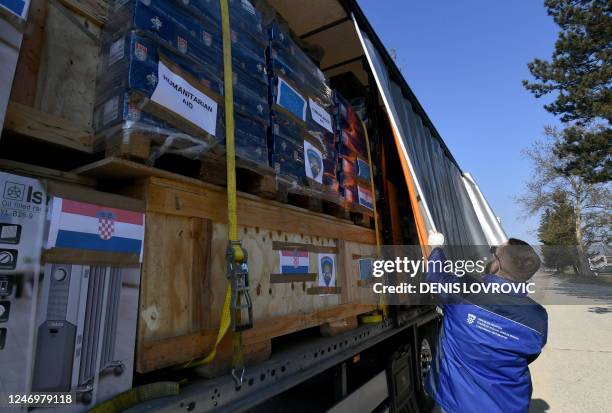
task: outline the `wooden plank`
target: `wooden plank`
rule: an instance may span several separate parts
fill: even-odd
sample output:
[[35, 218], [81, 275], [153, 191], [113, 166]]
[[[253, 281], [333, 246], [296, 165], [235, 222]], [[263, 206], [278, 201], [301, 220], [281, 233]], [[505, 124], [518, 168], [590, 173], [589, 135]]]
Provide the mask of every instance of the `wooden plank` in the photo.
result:
[[305, 329], [318, 326], [322, 324], [347, 318], [351, 316], [362, 314], [373, 310], [377, 306], [357, 303], [346, 303], [305, 314], [293, 314], [281, 317], [276, 317], [260, 321], [255, 320], [253, 329], [243, 332], [243, 343], [253, 343], [258, 342], [288, 334]]
[[72, 172], [79, 175], [122, 181], [135, 180], [139, 180], [151, 177], [158, 177], [180, 182], [187, 182], [196, 185], [208, 185], [196, 179], [170, 172], [125, 159], [114, 157], [108, 157], [101, 160], [85, 165], [74, 170]]
[[41, 51], [43, 47], [45, 27], [47, 15], [48, 0], [31, 0], [27, 26], [23, 39], [11, 94], [11, 100], [28, 106], [33, 106], [35, 102], [39, 69], [41, 57]]
[[49, 250], [44, 251], [42, 257], [42, 261], [46, 263], [66, 263], [91, 265], [117, 266], [122, 267], [140, 267], [139, 254], [126, 253], [122, 253], [86, 250], [80, 250], [64, 248], [54, 248]]
[[48, 179], [86, 186], [91, 187], [95, 187], [96, 183], [96, 179], [71, 173], [24, 163], [5, 159], [0, 159], [0, 169], [20, 175], [25, 175], [39, 178]]
[[12, 101], [9, 105], [5, 122], [5, 129], [9, 130], [15, 133], [33, 138], [64, 147], [88, 153], [92, 153], [93, 131], [91, 128], [75, 124], [69, 120], [58, 117]]
[[307, 294], [312, 295], [340, 295], [342, 291], [342, 287], [338, 287], [336, 286], [332, 287], [320, 286], [313, 286], [315, 287], [311, 287], [306, 290]]
[[64, 198], [68, 198], [76, 201], [92, 203], [98, 205], [119, 208], [137, 212], [145, 212], [145, 205], [143, 200], [133, 198], [112, 193], [108, 193], [81, 187], [62, 182], [47, 181], [47, 193], [50, 195]]
[[[251, 226], [255, 225], [260, 228], [325, 237], [337, 238], [364, 243], [375, 244], [375, 236], [373, 230], [357, 226], [340, 219], [321, 214], [273, 201], [263, 199], [253, 195], [240, 193], [238, 201], [238, 217], [240, 225]], [[193, 216], [210, 219], [215, 222], [227, 223], [227, 201], [225, 189], [211, 185], [195, 185], [156, 178], [151, 178], [151, 185], [148, 195], [148, 211], [162, 213], [185, 216]]]
[[[76, 169], [71, 172], [81, 175], [119, 180], [140, 179], [151, 177], [151, 182], [159, 186], [150, 194], [149, 203], [150, 211], [186, 216], [195, 216], [210, 219], [216, 222], [227, 222], [225, 188], [206, 183], [187, 177], [119, 158], [107, 158]], [[239, 222], [244, 225], [252, 225], [256, 223], [262, 228], [312, 235], [337, 238], [370, 244], [376, 244], [374, 230], [354, 225], [344, 220], [305, 210], [301, 208], [261, 198], [257, 196], [239, 192], [238, 212]]]
[[301, 282], [305, 282], [309, 281], [310, 282], [315, 281], [317, 277], [317, 273], [293, 274], [282, 274], [270, 274], [270, 283], [286, 283]]
[[198, 218], [191, 219], [194, 248], [193, 247], [191, 283], [192, 281], [192, 301], [194, 309], [192, 317], [192, 329], [196, 331], [205, 329], [212, 328], [209, 309], [211, 302], [209, 293], [211, 280], [210, 273], [211, 249], [213, 223], [209, 220]]
[[140, 300], [139, 341], [190, 333], [194, 331], [193, 320], [200, 318], [199, 310], [193, 302], [194, 272], [192, 266], [192, 260], [199, 251], [195, 250], [198, 244], [192, 231], [193, 225], [191, 220], [180, 217], [147, 213]]
[[105, 23], [107, 14], [108, 5], [108, 1], [104, 0], [59, 0], [65, 7], [81, 15], [97, 25], [101, 26]]
[[334, 254], [338, 252], [338, 248], [334, 247], [316, 246], [309, 244], [294, 243], [284, 242], [275, 241], [272, 246], [272, 249], [276, 251], [283, 250], [289, 250], [294, 249], [303, 251], [307, 251], [315, 253], [325, 253]]
[[320, 332], [322, 336], [326, 337], [330, 337], [335, 336], [340, 334], [354, 329], [358, 327], [358, 321], [357, 316], [352, 316], [345, 319], [330, 322], [324, 324], [320, 326]]
[[100, 32], [100, 28], [92, 24], [85, 18], [66, 10], [63, 5], [55, 3], [48, 11], [47, 23], [45, 29], [45, 40], [41, 55], [41, 62], [37, 88], [35, 108], [45, 112], [71, 121], [79, 125], [92, 126], [94, 109], [97, 68], [100, 49], [100, 43], [96, 39]]
[[[217, 335], [217, 330], [209, 330], [201, 332], [156, 340], [146, 341], [139, 349], [137, 371], [143, 373], [165, 367], [176, 365], [205, 356], [211, 350]], [[371, 311], [376, 307], [372, 305], [352, 304], [345, 304], [307, 314], [299, 314], [277, 317], [261, 321], [256, 320], [253, 328], [243, 332], [243, 345], [248, 346], [255, 346], [259, 343], [267, 343], [270, 339], [305, 329], [341, 320]]]

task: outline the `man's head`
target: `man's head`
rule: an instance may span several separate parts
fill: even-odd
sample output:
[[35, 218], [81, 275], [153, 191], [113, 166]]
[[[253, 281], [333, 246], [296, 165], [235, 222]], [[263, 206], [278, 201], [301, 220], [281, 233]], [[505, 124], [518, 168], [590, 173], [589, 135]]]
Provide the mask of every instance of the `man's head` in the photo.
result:
[[540, 259], [532, 247], [526, 242], [511, 237], [507, 242], [497, 247], [492, 247], [493, 258], [489, 265], [489, 272], [517, 282], [524, 282], [530, 279], [540, 267]]

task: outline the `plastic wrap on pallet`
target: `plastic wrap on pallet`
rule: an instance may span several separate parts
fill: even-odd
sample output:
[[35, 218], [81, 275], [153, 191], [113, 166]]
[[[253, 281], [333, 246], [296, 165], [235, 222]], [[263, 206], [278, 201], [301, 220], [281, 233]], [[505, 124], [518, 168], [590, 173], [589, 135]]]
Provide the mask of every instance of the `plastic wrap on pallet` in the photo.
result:
[[[152, 164], [155, 159], [165, 153], [177, 153], [192, 159], [198, 159], [218, 144], [218, 140], [209, 139], [208, 135], [199, 137], [180, 131], [169, 122], [159, 118], [142, 109], [149, 101], [136, 91], [122, 91], [101, 103], [94, 109], [94, 127], [98, 130], [96, 152], [101, 151], [106, 148], [123, 144], [128, 145], [137, 140], [147, 139], [147, 145], [151, 144], [151, 150], [148, 161]], [[222, 141], [224, 134], [223, 126], [219, 126], [217, 132], [218, 138]]]
[[346, 201], [349, 203], [362, 206], [370, 210], [373, 210], [373, 199], [371, 190], [369, 186], [365, 184], [352, 180], [349, 182], [345, 182], [342, 188], [342, 193]]
[[287, 179], [299, 185], [303, 186], [309, 183], [322, 185], [322, 188], [315, 189], [311, 188], [307, 189], [301, 188], [305, 191], [308, 190], [314, 193], [323, 189], [327, 191], [338, 192], [339, 188], [336, 175], [337, 161], [337, 152], [334, 145], [318, 139], [307, 132], [304, 122], [300, 122], [292, 116], [276, 106], [273, 106], [271, 112], [271, 130], [270, 153], [271, 163], [281, 178]]
[[[238, 44], [234, 44], [232, 49], [233, 65], [233, 71], [241, 71], [245, 74], [249, 75], [254, 80], [266, 85], [267, 89], [268, 82], [267, 68], [266, 63], [265, 48], [255, 51], [242, 47]], [[266, 98], [267, 96], [267, 90], [266, 91]]]
[[[230, 24], [233, 31], [247, 33], [258, 43], [264, 47], [268, 40], [268, 35], [263, 25], [261, 13], [247, 0], [229, 0], [229, 4]], [[197, 10], [201, 14], [208, 16], [216, 22], [220, 22], [221, 17], [220, 8], [220, 4], [218, 0], [182, 0], [182, 3]]]
[[303, 144], [305, 137], [305, 130], [303, 126], [289, 115], [281, 112], [273, 107], [271, 111], [271, 121], [269, 146], [270, 154], [270, 162], [279, 178], [284, 179], [297, 185], [303, 185], [306, 176], [304, 166], [304, 151]]
[[315, 79], [315, 84], [319, 82], [329, 85], [329, 81], [324, 74], [310, 58], [294, 41], [275, 21], [269, 26], [270, 44], [270, 49], [276, 51], [269, 56], [274, 59], [278, 59], [290, 66], [299, 66], [306, 72], [305, 74]]
[[130, 139], [141, 139], [145, 137], [154, 144], [161, 144], [164, 152], [180, 148], [187, 157], [195, 158], [200, 156], [223, 139], [223, 124], [224, 114], [221, 100], [222, 82], [211, 74], [208, 69], [185, 56], [163, 47], [151, 37], [143, 35], [143, 32], [131, 31], [122, 37], [102, 46], [102, 54], [99, 65], [94, 120], [94, 128], [107, 142], [107, 146], [122, 140], [129, 144]]
[[338, 178], [340, 182], [343, 182], [345, 176], [349, 178], [354, 177], [363, 181], [364, 183], [369, 184], [371, 179], [370, 166], [366, 159], [362, 159], [355, 155], [354, 156], [340, 155], [339, 164]]
[[250, 117], [265, 125], [269, 125], [270, 121], [270, 117], [268, 99], [268, 88], [267, 84], [254, 80], [253, 77], [241, 70], [235, 70], [233, 73], [234, 95], [234, 105], [235, 111], [240, 113], [245, 116]]
[[321, 105], [314, 99], [308, 97], [308, 107], [306, 113], [306, 126], [308, 133], [320, 141], [322, 145], [333, 147], [335, 147], [337, 140], [335, 129], [335, 124], [332, 111], [326, 107]]
[[223, 82], [214, 72], [183, 55], [177, 54], [173, 50], [164, 47], [148, 36], [144, 32], [132, 31], [122, 37], [102, 46], [102, 53], [99, 61], [98, 76], [96, 87], [96, 99], [105, 100], [108, 94], [113, 94], [116, 89], [134, 89], [148, 95], [152, 95], [158, 83], [160, 55], [165, 57], [181, 70], [197, 81], [199, 85], [207, 89], [214, 94], [221, 95], [223, 91]]
[[307, 68], [288, 59], [283, 57], [272, 45], [268, 50], [269, 58], [269, 73], [274, 76], [279, 76], [290, 80], [301, 92], [318, 100], [322, 106], [330, 108], [332, 104], [332, 89], [327, 85], [326, 80], [312, 75], [313, 71], [319, 72], [319, 69], [313, 63]]
[[296, 143], [295, 140], [272, 132], [270, 145], [270, 162], [274, 169], [278, 179], [292, 187], [296, 187], [303, 186], [306, 176], [304, 166], [304, 159], [303, 144]]
[[[114, 7], [111, 7], [103, 33], [104, 42], [120, 37], [130, 30], [138, 30], [145, 31], [157, 41], [167, 47], [172, 48], [179, 53], [185, 54], [206, 66], [220, 77], [223, 68], [221, 33], [219, 25], [208, 19], [188, 13], [178, 4], [165, 0], [149, 0], [145, 2], [141, 0], [129, 0], [122, 2], [117, 2]], [[117, 48], [118, 53], [121, 48]]]
[[236, 113], [235, 120], [235, 142], [236, 154], [239, 158], [248, 160], [260, 165], [269, 166], [268, 155], [267, 136], [268, 128], [267, 124], [254, 120], [249, 117], [242, 116], [240, 113]]
[[[130, 0], [112, 7], [104, 32], [106, 41], [120, 37], [130, 30], [141, 30], [164, 46], [171, 48], [178, 53], [186, 54], [207, 67], [221, 78], [223, 70], [222, 41], [219, 22], [198, 15], [186, 13], [182, 6], [166, 0], [153, 0], [145, 2], [141, 0]], [[250, 35], [256, 28], [249, 27], [248, 31], [243, 32], [237, 29], [233, 30], [232, 39], [232, 45], [233, 67], [241, 69], [262, 82], [267, 82], [266, 60], [265, 51], [266, 45], [263, 32], [259, 32], [258, 40], [254, 41]], [[118, 54], [121, 48], [115, 46]], [[214, 1], [217, 6], [219, 1]]]
[[339, 147], [339, 151], [341, 155], [346, 155], [351, 156], [355, 153], [359, 155], [363, 158], [367, 159], [367, 149], [364, 130], [360, 119], [350, 103], [336, 91], [334, 91], [334, 98], [336, 105], [336, 126], [338, 131]]
[[271, 80], [270, 90], [271, 102], [281, 107], [293, 115], [300, 122], [305, 122], [308, 101], [306, 97], [290, 82], [280, 77], [273, 77]]

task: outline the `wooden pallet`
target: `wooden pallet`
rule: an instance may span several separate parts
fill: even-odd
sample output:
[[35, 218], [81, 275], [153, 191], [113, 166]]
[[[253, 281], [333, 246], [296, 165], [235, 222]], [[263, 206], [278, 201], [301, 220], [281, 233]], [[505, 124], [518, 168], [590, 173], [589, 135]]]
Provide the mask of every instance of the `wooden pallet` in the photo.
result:
[[[151, 163], [153, 151], [159, 146], [152, 142], [150, 137], [133, 132], [121, 139], [112, 139], [106, 142], [105, 149], [105, 158], [120, 158], [154, 166], [172, 172], [198, 179], [210, 183], [222, 186], [227, 186], [227, 166], [224, 148], [219, 145], [212, 146], [196, 160], [184, 158], [179, 155], [170, 155], [162, 156]], [[236, 180], [237, 188], [241, 191], [254, 194], [269, 199], [275, 199], [277, 192], [276, 177], [273, 169], [267, 165], [263, 165], [236, 155]], [[98, 147], [102, 147], [101, 143]]]
[[310, 183], [306, 186], [298, 186], [288, 183], [283, 180], [278, 180], [277, 185], [277, 195], [275, 200], [309, 210], [315, 212], [322, 213], [343, 219], [349, 220], [350, 216], [344, 198], [335, 191], [320, 184]]
[[[320, 335], [328, 337], [338, 335], [354, 329], [358, 326], [358, 315], [367, 313], [375, 309], [375, 305], [355, 304], [339, 305], [307, 314], [299, 314], [277, 317], [261, 321], [256, 321], [253, 328], [242, 333], [244, 352], [244, 359], [246, 364], [255, 363], [267, 360], [271, 354], [272, 346], [272, 340], [314, 327], [318, 327]], [[141, 349], [146, 358], [140, 366], [145, 372], [163, 367], [177, 366], [178, 360], [184, 367], [189, 360], [196, 360], [208, 354], [216, 339], [218, 331], [214, 330], [208, 330], [191, 334], [149, 341]], [[198, 368], [199, 374], [209, 377], [214, 377], [228, 372], [231, 368], [232, 346], [232, 333], [228, 332], [218, 347], [214, 363]], [[182, 349], [179, 355], [174, 349], [178, 348]]]
[[[269, 199], [276, 199], [278, 190], [277, 192], [276, 176], [273, 168], [236, 156], [236, 182], [238, 190], [248, 193], [254, 194]], [[216, 154], [210, 153], [201, 163], [200, 170], [198, 176], [203, 181], [223, 186], [227, 186], [227, 169], [226, 158], [224, 154]]]
[[373, 211], [365, 207], [355, 204], [351, 204], [353, 205], [348, 206], [351, 221], [358, 225], [368, 228], [374, 228], [374, 215]]
[[[181, 176], [181, 180], [149, 178], [122, 193], [147, 200], [147, 216], [140, 302], [136, 371], [143, 372], [183, 364], [208, 353], [216, 336], [227, 285], [225, 257], [227, 245], [226, 193], [224, 188]], [[305, 329], [332, 323], [330, 331], [342, 324], [342, 320], [370, 311], [377, 301], [374, 292], [358, 287], [358, 261], [352, 257], [375, 254], [375, 237], [372, 230], [354, 225], [347, 221], [248, 194], [238, 193], [239, 236], [249, 255], [249, 274], [253, 304], [254, 328], [244, 333], [244, 342], [257, 359], [264, 357], [271, 339]], [[279, 250], [292, 248], [298, 245], [312, 252], [309, 266], [317, 273], [318, 253], [336, 254], [336, 285], [332, 291], [317, 291], [315, 274], [298, 281], [290, 277], [280, 282], [275, 277], [279, 272]], [[125, 173], [127, 167], [142, 170], [143, 166], [133, 162], [119, 160], [124, 167], [98, 165], [96, 175]], [[167, 350], [171, 348], [181, 348], [180, 352]]]

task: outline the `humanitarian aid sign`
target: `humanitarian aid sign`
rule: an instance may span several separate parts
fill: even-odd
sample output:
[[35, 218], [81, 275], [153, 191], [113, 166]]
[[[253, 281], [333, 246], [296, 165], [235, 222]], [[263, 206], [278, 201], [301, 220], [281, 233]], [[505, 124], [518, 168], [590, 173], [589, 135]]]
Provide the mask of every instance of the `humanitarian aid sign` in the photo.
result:
[[207, 96], [182, 77], [173, 72], [160, 60], [158, 66], [158, 83], [152, 96], [151, 100], [161, 105], [184, 118], [215, 137], [216, 132], [217, 109], [218, 105], [214, 100]]
[[334, 133], [333, 132], [331, 115], [320, 105], [318, 104], [309, 97], [309, 106], [311, 111], [311, 115], [314, 121], [323, 127], [330, 132]]

